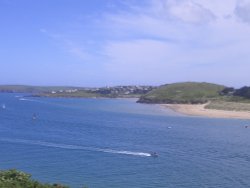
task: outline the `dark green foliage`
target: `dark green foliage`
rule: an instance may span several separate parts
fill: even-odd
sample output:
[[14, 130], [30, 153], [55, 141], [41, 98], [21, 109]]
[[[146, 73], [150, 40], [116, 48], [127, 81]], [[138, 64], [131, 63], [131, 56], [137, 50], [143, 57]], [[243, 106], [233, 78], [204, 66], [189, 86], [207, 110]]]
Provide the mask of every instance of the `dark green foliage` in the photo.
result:
[[0, 171], [0, 188], [67, 188], [69, 187], [58, 184], [54, 184], [52, 185], [48, 184], [44, 184], [39, 182], [32, 179], [31, 180], [31, 175], [27, 174], [23, 172], [12, 169], [10, 170]]
[[219, 93], [226, 87], [224, 86], [215, 84], [207, 83], [189, 82], [186, 82], [182, 83], [178, 83], [166, 85], [160, 87], [154, 90], [153, 90], [140, 98], [138, 102], [149, 103], [161, 103], [178, 104], [194, 104], [205, 103], [220, 96]]
[[243, 87], [239, 89], [235, 89], [231, 87], [228, 87], [224, 89], [220, 92], [220, 95], [225, 96], [234, 96], [229, 98], [229, 99], [233, 101], [241, 101], [245, 99], [246, 101], [246, 99], [250, 99], [250, 87], [244, 86], [246, 87]]
[[250, 87], [244, 86], [246, 87], [241, 87], [243, 88], [238, 89], [234, 92], [234, 96], [238, 96], [243, 97], [249, 99], [250, 99]]
[[233, 87], [227, 87], [223, 89], [220, 93], [222, 95], [232, 96], [234, 94], [235, 90]]

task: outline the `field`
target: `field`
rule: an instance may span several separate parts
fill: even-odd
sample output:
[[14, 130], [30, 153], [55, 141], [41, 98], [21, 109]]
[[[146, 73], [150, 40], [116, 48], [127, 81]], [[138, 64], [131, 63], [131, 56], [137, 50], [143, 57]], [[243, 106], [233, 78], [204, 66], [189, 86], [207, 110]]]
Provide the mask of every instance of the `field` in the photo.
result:
[[207, 105], [204, 107], [207, 109], [215, 109], [220, 110], [237, 111], [250, 111], [250, 101], [249, 103], [243, 102], [233, 102], [223, 101], [219, 101], [215, 100], [217, 101], [212, 101]]

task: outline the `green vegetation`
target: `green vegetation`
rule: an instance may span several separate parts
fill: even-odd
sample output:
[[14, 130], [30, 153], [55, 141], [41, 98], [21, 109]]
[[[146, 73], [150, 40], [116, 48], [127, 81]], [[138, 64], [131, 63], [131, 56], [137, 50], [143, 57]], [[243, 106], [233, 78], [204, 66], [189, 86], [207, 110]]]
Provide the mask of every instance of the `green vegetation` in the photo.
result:
[[72, 98], [70, 97], [75, 98], [92, 98], [101, 97], [103, 96], [97, 93], [94, 93], [90, 91], [84, 90], [78, 90], [80, 91], [72, 92], [65, 92], [65, 91], [53, 93], [49, 92], [44, 92], [36, 94], [33, 94], [32, 97], [59, 97]]
[[204, 107], [208, 109], [213, 109], [235, 111], [250, 111], [250, 87], [243, 87], [239, 89], [235, 89], [231, 87], [225, 87], [225, 86], [208, 83], [188, 82], [178, 83], [160, 86], [159, 88], [155, 89], [144, 95], [137, 102], [148, 103], [155, 103], [178, 104], [203, 104], [208, 102], [210, 103]]
[[234, 93], [233, 94], [234, 96], [238, 96], [248, 99], [250, 99], [250, 87], [244, 86], [246, 87], [239, 88], [241, 89], [236, 89]]
[[96, 88], [74, 87], [64, 87], [52, 86], [48, 87], [36, 86], [14, 85], [4, 85], [0, 86], [0, 92], [17, 93], [28, 93], [32, 95], [30, 96], [41, 97], [67, 97], [96, 98], [100, 97], [111, 98], [115, 98], [119, 97], [124, 98], [138, 98], [142, 95], [145, 94], [155, 88], [156, 87], [150, 86], [124, 86], [106, 87]]
[[39, 182], [32, 179], [31, 180], [31, 175], [27, 174], [23, 172], [12, 169], [13, 170], [0, 171], [0, 188], [70, 188], [68, 187], [63, 185], [57, 184], [52, 184], [54, 185], [48, 184], [44, 184]]
[[224, 96], [229, 96], [240, 99], [240, 98], [243, 99], [250, 99], [250, 87], [245, 86], [239, 89], [236, 89], [232, 87], [228, 87], [224, 89], [219, 93]]
[[75, 87], [59, 86], [35, 86], [17, 85], [1, 85], [0, 88], [0, 92], [15, 93], [40, 93], [56, 91], [63, 90], [68, 90], [79, 89], [79, 87]]
[[73, 87], [45, 87], [35, 86], [13, 85], [4, 85], [0, 86], [0, 92], [12, 92], [29, 93], [33, 96], [38, 97], [62, 97], [93, 98], [139, 98], [138, 102], [143, 103], [162, 104], [160, 103], [175, 104], [202, 104], [210, 102], [205, 108], [226, 110], [249, 111], [250, 95], [250, 87], [245, 86], [239, 89], [236, 89], [232, 87], [227, 87], [220, 85], [209, 83], [201, 82], [181, 82], [183, 83], [178, 83], [163, 85], [159, 87], [147, 86], [123, 86], [107, 87], [95, 88]]
[[211, 101], [208, 105], [205, 106], [205, 108], [210, 109], [224, 110], [235, 111], [250, 111], [250, 101], [247, 102], [249, 103], [243, 102], [234, 102], [219, 100], [221, 101], [216, 100], [215, 101]]
[[185, 82], [183, 83], [177, 83], [166, 85], [161, 86], [142, 96], [138, 101], [138, 102], [147, 103], [158, 103], [179, 104], [194, 104], [205, 103], [211, 100], [216, 99], [221, 97], [219, 93], [226, 87], [224, 86], [215, 84], [207, 83], [189, 82]]

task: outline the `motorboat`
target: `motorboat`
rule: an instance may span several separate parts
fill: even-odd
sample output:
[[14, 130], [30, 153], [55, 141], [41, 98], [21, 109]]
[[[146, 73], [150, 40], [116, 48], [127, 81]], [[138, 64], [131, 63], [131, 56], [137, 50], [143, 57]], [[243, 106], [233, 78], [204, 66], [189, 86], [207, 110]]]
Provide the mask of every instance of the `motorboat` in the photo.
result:
[[150, 156], [155, 158], [159, 156], [158, 155], [156, 152], [152, 152], [151, 154], [150, 152]]

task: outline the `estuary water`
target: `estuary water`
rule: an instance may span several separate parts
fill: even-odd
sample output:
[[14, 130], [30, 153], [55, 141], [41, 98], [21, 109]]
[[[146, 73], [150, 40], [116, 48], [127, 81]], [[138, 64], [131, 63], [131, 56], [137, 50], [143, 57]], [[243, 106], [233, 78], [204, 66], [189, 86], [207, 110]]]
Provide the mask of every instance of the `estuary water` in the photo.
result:
[[[91, 188], [201, 188], [245, 188], [250, 187], [250, 127], [245, 129], [245, 125], [250, 125], [250, 120], [218, 119], [182, 116], [169, 110], [165, 110], [156, 105], [137, 104], [134, 99], [87, 99], [55, 98], [39, 98], [25, 97], [21, 94], [0, 94], [0, 169], [6, 169], [15, 168], [32, 174], [33, 178], [43, 182], [54, 183], [58, 182], [75, 188], [79, 188], [85, 185]], [[151, 151], [160, 155], [156, 158], [150, 156]]]

